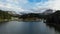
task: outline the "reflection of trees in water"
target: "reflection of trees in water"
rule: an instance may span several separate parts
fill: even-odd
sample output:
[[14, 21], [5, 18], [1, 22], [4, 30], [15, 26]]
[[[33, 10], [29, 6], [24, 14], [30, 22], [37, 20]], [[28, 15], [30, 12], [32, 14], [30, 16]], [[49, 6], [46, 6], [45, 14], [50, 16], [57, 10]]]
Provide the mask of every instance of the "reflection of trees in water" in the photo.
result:
[[56, 24], [58, 25], [50, 24], [45, 24], [51, 28], [53, 27], [56, 31], [60, 32], [60, 25]]
[[46, 22], [49, 27], [54, 27], [56, 31], [59, 31], [60, 33], [60, 10], [58, 10], [52, 14], [48, 15], [46, 19]]

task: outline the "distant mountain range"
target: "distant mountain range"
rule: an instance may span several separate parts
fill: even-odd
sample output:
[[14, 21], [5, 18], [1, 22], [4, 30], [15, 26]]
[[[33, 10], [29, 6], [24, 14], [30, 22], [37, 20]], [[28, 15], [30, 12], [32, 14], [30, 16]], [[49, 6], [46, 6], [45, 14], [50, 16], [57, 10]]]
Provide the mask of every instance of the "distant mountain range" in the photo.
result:
[[54, 12], [54, 10], [50, 9], [35, 9], [37, 10], [33, 9], [31, 9], [27, 11], [23, 11], [16, 13], [18, 12], [12, 11], [5, 11], [9, 13], [9, 14], [16, 15], [20, 15], [32, 13], [40, 13], [45, 15], [50, 14]]
[[42, 14], [46, 15], [54, 13], [54, 10], [50, 9], [46, 9], [48, 10], [45, 10]]
[[42, 9], [38, 10], [40, 9], [35, 10], [31, 9], [31, 11], [26, 11], [20, 12], [21, 15], [31, 13], [39, 13], [46, 14], [44, 15], [50, 14], [55, 12], [55, 10], [49, 9]]

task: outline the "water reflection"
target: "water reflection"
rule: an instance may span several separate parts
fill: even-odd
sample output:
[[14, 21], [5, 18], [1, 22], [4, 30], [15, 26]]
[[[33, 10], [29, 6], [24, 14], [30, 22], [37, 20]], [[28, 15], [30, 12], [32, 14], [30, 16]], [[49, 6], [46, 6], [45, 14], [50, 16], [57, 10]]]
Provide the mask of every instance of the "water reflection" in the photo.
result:
[[52, 28], [56, 29], [54, 30], [60, 32], [60, 25], [58, 24], [59, 25], [49, 24], [45, 24], [51, 28]]
[[[55, 27], [53, 27], [51, 25], [46, 25], [45, 23], [43, 23], [43, 21], [40, 21], [40, 22], [39, 21], [37, 22], [37, 21], [28, 21], [28, 22], [25, 22], [25, 21], [11, 21], [11, 22], [8, 22], [4, 24], [4, 23], [0, 25], [0, 34], [60, 34], [60, 32], [59, 32], [60, 30], [59, 31], [58, 30], [56, 32]], [[57, 29], [57, 27], [56, 28]], [[59, 29], [60, 29], [60, 28]]]

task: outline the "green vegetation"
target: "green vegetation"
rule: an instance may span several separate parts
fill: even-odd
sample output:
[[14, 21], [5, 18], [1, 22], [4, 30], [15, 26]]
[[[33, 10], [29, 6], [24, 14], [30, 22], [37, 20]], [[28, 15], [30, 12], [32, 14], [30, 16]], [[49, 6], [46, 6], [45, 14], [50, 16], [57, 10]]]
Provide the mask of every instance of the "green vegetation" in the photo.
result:
[[11, 19], [11, 15], [9, 14], [8, 13], [8, 12], [0, 10], [0, 22], [3, 21]]
[[19, 17], [19, 19], [26, 20], [32, 20], [30, 21], [34, 20], [38, 21], [42, 19], [46, 19], [46, 15], [44, 15], [40, 13], [27, 13], [29, 14], [24, 14]]

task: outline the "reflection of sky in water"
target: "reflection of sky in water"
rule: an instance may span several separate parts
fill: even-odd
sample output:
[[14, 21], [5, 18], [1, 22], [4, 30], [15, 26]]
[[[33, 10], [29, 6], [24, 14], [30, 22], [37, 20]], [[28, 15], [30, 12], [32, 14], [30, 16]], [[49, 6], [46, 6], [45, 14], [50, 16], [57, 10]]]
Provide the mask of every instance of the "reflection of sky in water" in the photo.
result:
[[20, 22], [16, 21], [13, 21], [0, 25], [0, 34], [3, 34], [1, 33], [6, 34], [6, 33], [13, 34], [59, 34], [59, 32], [54, 30], [54, 28], [52, 28], [48, 27], [45, 23], [41, 22]]

